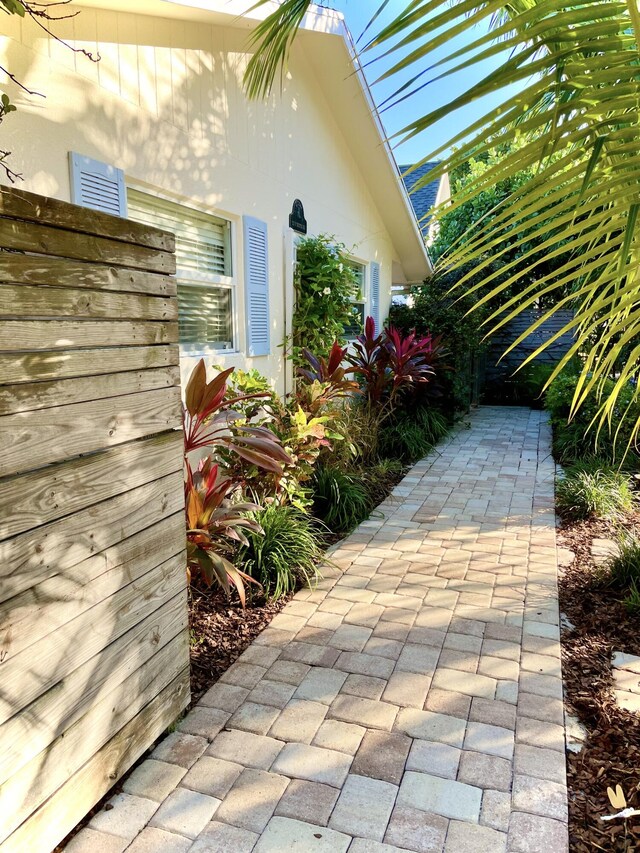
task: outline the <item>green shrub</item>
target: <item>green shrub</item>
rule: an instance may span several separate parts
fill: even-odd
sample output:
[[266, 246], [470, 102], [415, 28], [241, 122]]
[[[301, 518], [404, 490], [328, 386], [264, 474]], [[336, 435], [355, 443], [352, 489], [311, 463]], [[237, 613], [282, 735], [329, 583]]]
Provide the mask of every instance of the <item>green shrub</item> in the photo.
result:
[[247, 535], [248, 545], [240, 548], [239, 557], [244, 571], [261, 583], [268, 598], [275, 600], [292, 591], [301, 583], [310, 585], [319, 577], [318, 564], [323, 555], [321, 530], [318, 522], [302, 511], [291, 505], [285, 506], [272, 504], [255, 516], [263, 531], [262, 535], [251, 533]]
[[[627, 462], [636, 468], [638, 449], [632, 439], [635, 423], [640, 417], [640, 401], [634, 401], [634, 389], [630, 384], [621, 391], [611, 419], [612, 428], [603, 427], [598, 435], [597, 423], [591, 426], [592, 421], [598, 417], [600, 401], [595, 390], [591, 392], [573, 418], [569, 421], [572, 402], [579, 375], [573, 370], [563, 371], [551, 384], [545, 396], [545, 408], [549, 411], [553, 428], [553, 449], [555, 458], [563, 464], [582, 459], [587, 455], [598, 455], [610, 461], [620, 461], [624, 456], [631, 441], [631, 453]], [[613, 390], [614, 382], [607, 379], [602, 390], [605, 398]]]
[[396, 459], [408, 464], [416, 461], [427, 455], [432, 448], [448, 432], [448, 422], [442, 413], [432, 408], [426, 407], [418, 407], [411, 411], [406, 411], [398, 413], [387, 423], [382, 428], [379, 440], [379, 450], [382, 457]]
[[542, 364], [533, 362], [515, 373], [511, 380], [517, 397], [515, 403], [528, 405], [535, 409], [543, 409], [544, 399], [546, 395], [545, 386], [553, 372], [555, 365], [551, 364]]
[[389, 493], [400, 480], [405, 471], [405, 466], [399, 459], [383, 459], [375, 463], [372, 463], [362, 470], [362, 476], [374, 507], [386, 498]]
[[313, 481], [314, 503], [314, 512], [334, 533], [348, 533], [370, 514], [373, 504], [365, 483], [355, 475], [329, 465], [321, 465], [316, 469]]
[[620, 539], [619, 546], [619, 553], [608, 561], [604, 567], [610, 584], [615, 587], [628, 592], [624, 600], [627, 608], [630, 612], [640, 612], [640, 591], [638, 587], [640, 580], [640, 539], [633, 535], [627, 534]]
[[591, 517], [614, 520], [632, 509], [635, 502], [630, 480], [628, 476], [608, 466], [599, 459], [572, 466], [556, 486], [556, 502], [559, 512], [566, 517], [574, 519], [585, 519]]
[[355, 327], [359, 332], [360, 321], [352, 299], [358, 295], [358, 283], [352, 266], [349, 261], [347, 249], [332, 236], [322, 235], [301, 238], [297, 243], [296, 252], [295, 286], [296, 298], [293, 319], [293, 334], [291, 344], [291, 354], [296, 365], [304, 365], [303, 347], [318, 355], [329, 351], [335, 341], [343, 342], [345, 338], [345, 328]]

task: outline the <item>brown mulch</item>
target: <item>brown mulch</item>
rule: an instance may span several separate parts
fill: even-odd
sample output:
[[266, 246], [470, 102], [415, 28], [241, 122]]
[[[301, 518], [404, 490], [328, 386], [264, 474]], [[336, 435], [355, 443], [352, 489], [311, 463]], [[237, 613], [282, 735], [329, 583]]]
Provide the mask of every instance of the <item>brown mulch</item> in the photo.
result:
[[274, 602], [267, 602], [261, 597], [248, 602], [244, 611], [235, 595], [229, 601], [221, 590], [207, 589], [194, 581], [190, 588], [189, 622], [190, 630], [191, 692], [193, 705], [202, 695], [233, 663], [293, 596], [284, 597]]
[[640, 817], [603, 822], [599, 817], [620, 811], [611, 806], [606, 793], [607, 786], [622, 785], [629, 806], [640, 809], [640, 716], [620, 709], [616, 704], [612, 689], [611, 657], [615, 650], [640, 655], [640, 618], [627, 612], [620, 593], [603, 584], [601, 572], [594, 566], [590, 551], [592, 539], [598, 537], [615, 538], [616, 531], [605, 523], [592, 521], [566, 524], [559, 532], [559, 545], [571, 549], [576, 555], [573, 564], [565, 569], [559, 581], [561, 609], [575, 627], [562, 633], [562, 660], [567, 702], [570, 710], [578, 717], [588, 732], [586, 743], [579, 753], [567, 753], [570, 853], [584, 853], [601, 850], [611, 852], [640, 850]]

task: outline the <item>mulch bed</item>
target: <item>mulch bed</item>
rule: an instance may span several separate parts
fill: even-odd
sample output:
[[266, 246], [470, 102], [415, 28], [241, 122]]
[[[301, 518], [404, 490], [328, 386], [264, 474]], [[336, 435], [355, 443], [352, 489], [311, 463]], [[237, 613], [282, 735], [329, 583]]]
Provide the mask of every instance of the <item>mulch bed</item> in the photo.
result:
[[[640, 618], [627, 613], [620, 593], [604, 585], [591, 556], [592, 538], [616, 538], [616, 531], [606, 523], [591, 521], [565, 524], [559, 532], [559, 545], [571, 549], [577, 556], [559, 579], [560, 607], [575, 627], [562, 633], [562, 661], [568, 707], [580, 720], [588, 732], [586, 743], [578, 754], [568, 753], [569, 827], [571, 853], [598, 851], [640, 851], [640, 818], [634, 817], [627, 820], [601, 821], [599, 817], [620, 811], [611, 806], [606, 793], [607, 786], [622, 785], [629, 806], [640, 809], [640, 716], [620, 709], [615, 703], [612, 685], [611, 658], [614, 650], [640, 655]], [[628, 523], [640, 522], [636, 517]]]
[[267, 602], [261, 597], [248, 602], [244, 611], [235, 595], [228, 600], [221, 590], [207, 589], [194, 580], [190, 588], [189, 622], [190, 628], [191, 692], [193, 705], [203, 694], [233, 663], [293, 596], [284, 597], [274, 602]]

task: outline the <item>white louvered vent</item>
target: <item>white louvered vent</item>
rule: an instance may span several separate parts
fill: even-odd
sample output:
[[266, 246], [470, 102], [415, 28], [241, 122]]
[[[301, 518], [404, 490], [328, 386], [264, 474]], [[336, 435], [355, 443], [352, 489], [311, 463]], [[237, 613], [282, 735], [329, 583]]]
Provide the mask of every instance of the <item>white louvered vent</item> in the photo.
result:
[[70, 151], [71, 199], [73, 203], [92, 209], [118, 216], [126, 217], [127, 213], [124, 175], [123, 171], [113, 166]]

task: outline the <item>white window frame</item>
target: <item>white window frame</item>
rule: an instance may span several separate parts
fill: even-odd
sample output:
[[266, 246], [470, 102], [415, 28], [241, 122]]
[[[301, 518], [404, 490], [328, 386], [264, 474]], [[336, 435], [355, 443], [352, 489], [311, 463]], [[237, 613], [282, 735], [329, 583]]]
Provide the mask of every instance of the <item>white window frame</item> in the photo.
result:
[[231, 290], [231, 316], [232, 346], [228, 349], [220, 349], [206, 342], [199, 343], [179, 341], [180, 352], [185, 355], [222, 358], [224, 356], [241, 354], [240, 337], [240, 292], [238, 270], [238, 248], [239, 218], [197, 202], [136, 181], [126, 179], [125, 191], [130, 189], [177, 205], [204, 215], [208, 215], [225, 221], [229, 230], [231, 277], [211, 273], [207, 274], [189, 270], [182, 277], [177, 266], [175, 277], [178, 284], [181, 279], [188, 285], [220, 287]]
[[[368, 314], [370, 281], [370, 267], [368, 262], [363, 259], [352, 256], [348, 256], [347, 261], [352, 264], [357, 265], [363, 268], [363, 290], [362, 299], [356, 299], [354, 298], [350, 300], [351, 304], [356, 305], [362, 305], [364, 309], [364, 317], [365, 321]], [[351, 342], [356, 339], [356, 336], [351, 336], [346, 339]]]

